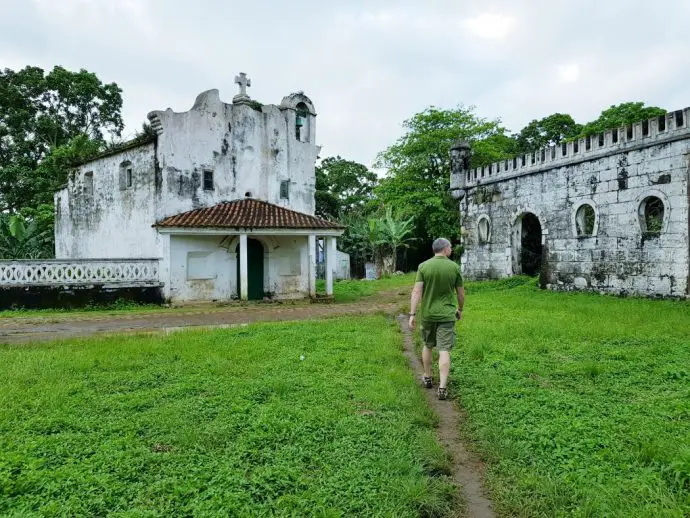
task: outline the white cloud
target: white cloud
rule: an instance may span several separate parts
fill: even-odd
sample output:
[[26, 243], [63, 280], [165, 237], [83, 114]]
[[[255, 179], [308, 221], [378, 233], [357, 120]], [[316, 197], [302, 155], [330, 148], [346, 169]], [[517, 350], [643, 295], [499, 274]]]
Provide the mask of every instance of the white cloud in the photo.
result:
[[[665, 0], [663, 9], [652, 3], [641, 3], [631, 10], [628, 0], [582, 0], [579, 4], [551, 2], [548, 9], [535, 9], [536, 0], [466, 0], [462, 2], [418, 2], [411, 0], [333, 0], [328, 3], [306, 0], [296, 2], [199, 0], [0, 0], [0, 68], [36, 65], [47, 69], [59, 64], [74, 70], [85, 67], [106, 82], [116, 81], [123, 89], [124, 107], [128, 135], [138, 128], [150, 109], [188, 110], [200, 91], [217, 87], [228, 102], [235, 93], [234, 75], [244, 69], [253, 80], [250, 95], [263, 103], [278, 103], [286, 93], [301, 89], [314, 100], [317, 111], [317, 141], [324, 146], [324, 156], [337, 155], [368, 164], [403, 132], [402, 121], [431, 104], [449, 109], [460, 104], [478, 106], [478, 113], [489, 118], [502, 117], [509, 130], [518, 131], [531, 120], [559, 111], [571, 114], [579, 122], [590, 120], [611, 103], [640, 100], [670, 109], [690, 104], [686, 87], [690, 78], [684, 50], [690, 47], [690, 33], [687, 29], [688, 0]], [[635, 37], [641, 34], [654, 34], [654, 39]]]
[[565, 82], [574, 82], [578, 80], [580, 76], [580, 68], [578, 64], [568, 64], [564, 65], [559, 65], [557, 68], [560, 79]]
[[480, 38], [485, 39], [504, 39], [511, 31], [515, 25], [515, 19], [508, 16], [497, 14], [490, 14], [487, 13], [464, 20], [463, 24], [471, 33]]

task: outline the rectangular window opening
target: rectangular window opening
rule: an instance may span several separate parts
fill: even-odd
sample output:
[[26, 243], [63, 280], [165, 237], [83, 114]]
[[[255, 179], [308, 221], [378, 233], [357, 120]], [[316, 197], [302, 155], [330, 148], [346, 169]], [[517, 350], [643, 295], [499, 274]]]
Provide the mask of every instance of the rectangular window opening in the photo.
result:
[[618, 143], [618, 129], [614, 129], [613, 131], [612, 129], [612, 143]]
[[681, 110], [679, 110], [675, 112], [675, 120], [676, 128], [681, 128], [684, 124], [684, 112]]
[[85, 193], [89, 196], [93, 195], [94, 184], [93, 183], [93, 173], [94, 172], [90, 171], [85, 173], [84, 178], [84, 189]]
[[203, 186], [204, 190], [209, 191], [213, 191], [214, 189], [214, 174], [212, 170], [204, 170], [203, 175]]
[[280, 186], [280, 198], [283, 199], [289, 199], [289, 189], [290, 181], [288, 180], [286, 181], [281, 181]]
[[508, 171], [509, 167], [509, 162], [507, 159], [504, 164], [504, 171]]
[[543, 149], [541, 150], [541, 154], [540, 161], [543, 162], [544, 162], [546, 157], [545, 153], [545, 149]]
[[629, 140], [633, 140], [634, 136], [634, 132], [633, 125], [628, 125], [626, 129], [626, 139]]
[[663, 115], [658, 117], [658, 131], [663, 133], [666, 129], [666, 115]]
[[524, 155], [523, 154], [521, 162], [521, 166], [524, 167], [526, 164], [526, 156]]
[[215, 278], [215, 273], [212, 258], [213, 260], [213, 253], [206, 251], [191, 251], [187, 253], [187, 280], [206, 280]]
[[567, 154], [567, 143], [563, 143], [561, 147], [562, 155], [562, 156], [566, 156]]
[[585, 150], [588, 151], [591, 149], [591, 136], [587, 136], [585, 140]]
[[605, 142], [605, 137], [603, 133], [600, 133], [598, 137], [598, 143], [599, 147], [603, 147]]
[[649, 136], [649, 122], [648, 120], [644, 120], [643, 122], [642, 120], [642, 136], [644, 137]]
[[126, 183], [127, 187], [132, 187], [133, 183], [133, 173], [131, 168], [128, 168], [126, 171]]
[[531, 155], [531, 164], [535, 164], [536, 160], [536, 154], [534, 151]]
[[517, 167], [517, 158], [514, 158], [513, 161], [513, 169], [516, 169]]
[[573, 153], [578, 153], [579, 151], [579, 141], [577, 140], [573, 142]]
[[551, 160], [554, 160], [556, 157], [556, 149], [554, 145], [551, 149]]

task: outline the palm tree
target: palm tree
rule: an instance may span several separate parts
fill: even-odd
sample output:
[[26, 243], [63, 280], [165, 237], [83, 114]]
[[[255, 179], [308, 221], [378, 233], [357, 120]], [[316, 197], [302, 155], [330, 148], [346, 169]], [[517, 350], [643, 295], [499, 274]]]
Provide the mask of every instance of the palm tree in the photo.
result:
[[409, 243], [415, 239], [411, 235], [414, 230], [414, 218], [400, 219], [394, 217], [392, 210], [389, 206], [384, 216], [374, 220], [369, 220], [370, 227], [376, 228], [371, 234], [372, 241], [377, 249], [379, 258], [383, 264], [383, 269], [385, 273], [392, 273], [396, 271], [397, 267], [397, 249], [409, 247]]

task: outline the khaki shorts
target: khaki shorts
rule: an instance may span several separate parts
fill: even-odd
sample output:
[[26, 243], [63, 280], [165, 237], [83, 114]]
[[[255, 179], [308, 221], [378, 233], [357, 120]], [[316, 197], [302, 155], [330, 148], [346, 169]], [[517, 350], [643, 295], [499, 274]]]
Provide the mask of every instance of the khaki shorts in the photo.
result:
[[455, 331], [455, 322], [422, 322], [420, 331], [422, 339], [426, 347], [430, 348], [438, 347], [438, 351], [451, 351], [456, 342]]

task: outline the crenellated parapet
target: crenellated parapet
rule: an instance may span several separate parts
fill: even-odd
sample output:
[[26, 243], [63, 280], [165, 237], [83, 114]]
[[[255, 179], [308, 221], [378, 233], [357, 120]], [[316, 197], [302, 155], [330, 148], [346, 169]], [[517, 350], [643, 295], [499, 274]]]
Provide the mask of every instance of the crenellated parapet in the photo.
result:
[[[550, 169], [572, 165], [614, 154], [640, 149], [654, 145], [672, 142], [686, 138], [690, 135], [690, 107], [654, 118], [601, 133], [552, 146], [548, 146], [536, 151], [482, 167], [456, 169], [451, 175], [451, 193], [464, 193], [465, 189], [497, 182]], [[451, 149], [451, 161], [453, 153]]]

